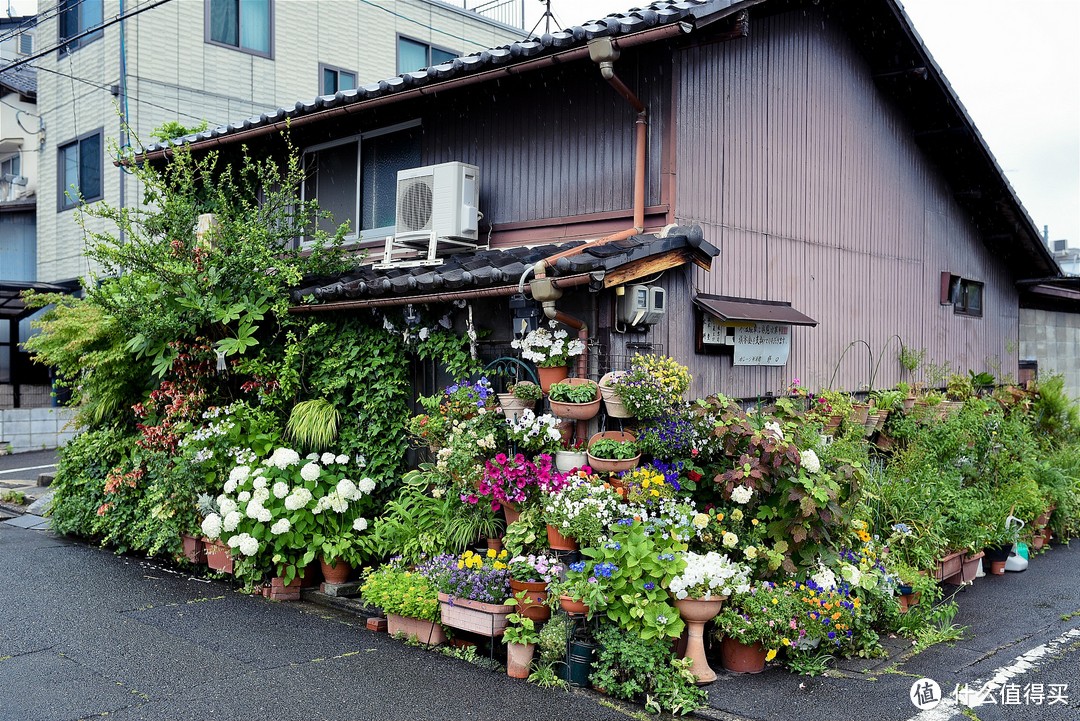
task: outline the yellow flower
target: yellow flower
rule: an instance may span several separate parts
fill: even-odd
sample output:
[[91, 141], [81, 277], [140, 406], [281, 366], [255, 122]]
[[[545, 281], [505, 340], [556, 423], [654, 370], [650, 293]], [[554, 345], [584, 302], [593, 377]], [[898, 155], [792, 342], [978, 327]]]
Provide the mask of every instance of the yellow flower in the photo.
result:
[[791, 643], [790, 639], [786, 638], [786, 637], [782, 639], [782, 644], [785, 646], [789, 646], [792, 644]]
[[655, 489], [654, 489], [650, 492], [652, 496], [657, 497], [660, 495], [659, 490]]
[[777, 653], [777, 649], [770, 649], [766, 656], [766, 662], [772, 661], [776, 657]]
[[726, 532], [723, 536], [722, 542], [725, 547], [732, 548], [736, 545], [738, 541], [738, 537], [734, 533], [730, 532]]
[[709, 521], [709, 516], [704, 513], [699, 513], [694, 516], [692, 523], [696, 528], [700, 529], [704, 529], [708, 525]]
[[641, 482], [641, 486], [644, 490], [648, 488], [650, 484], [650, 479], [646, 478]]
[[778, 599], [774, 598], [773, 597], [772, 602], [775, 605], [779, 604], [778, 603]]
[[490, 558], [495, 558], [496, 556], [496, 551], [493, 549], [488, 549], [487, 552], [487, 557]]
[[459, 560], [457, 564], [457, 568], [460, 569], [464, 569], [465, 566], [465, 562], [463, 560]]
[[755, 526], [756, 526], [759, 524], [759, 520], [755, 518], [753, 519], [751, 519], [751, 524]]
[[737, 521], [741, 521], [743, 518], [743, 513], [741, 509], [736, 509], [731, 513], [733, 520]]
[[718, 522], [723, 521], [724, 517], [725, 517], [723, 513], [718, 513], [716, 519]]
[[[744, 552], [747, 558], [752, 560], [757, 557], [758, 552], [755, 546], [751, 545], [746, 548]], [[776, 602], [776, 599], [773, 599], [774, 603]]]
[[508, 554], [508, 552], [504, 549], [505, 550], [501, 550], [499, 554], [499, 558], [506, 558]]

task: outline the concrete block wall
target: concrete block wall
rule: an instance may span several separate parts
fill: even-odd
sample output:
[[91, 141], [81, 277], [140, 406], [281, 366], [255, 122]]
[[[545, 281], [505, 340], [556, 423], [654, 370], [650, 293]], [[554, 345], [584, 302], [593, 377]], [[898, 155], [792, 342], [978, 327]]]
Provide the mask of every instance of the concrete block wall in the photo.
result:
[[21, 408], [0, 410], [0, 445], [7, 446], [15, 453], [34, 450], [48, 449], [61, 447], [75, 435], [77, 431], [74, 424], [75, 408]]
[[1038, 360], [1038, 373], [1042, 377], [1052, 374], [1064, 375], [1066, 392], [1075, 399], [1080, 399], [1080, 314], [1065, 313], [1031, 309], [1020, 309], [1020, 360]]

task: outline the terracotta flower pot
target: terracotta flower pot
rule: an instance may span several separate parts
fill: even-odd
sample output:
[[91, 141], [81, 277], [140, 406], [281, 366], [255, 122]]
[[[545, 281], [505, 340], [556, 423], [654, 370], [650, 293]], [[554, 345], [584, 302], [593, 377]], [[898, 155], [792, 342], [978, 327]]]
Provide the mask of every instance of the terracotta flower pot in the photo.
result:
[[520, 516], [520, 510], [516, 505], [509, 503], [502, 503], [502, 508], [507, 525], [511, 523], [517, 522]]
[[510, 584], [512, 594], [516, 597], [519, 592], [525, 591], [524, 602], [517, 602], [517, 609], [519, 614], [536, 622], [546, 621], [550, 618], [551, 610], [546, 604], [548, 597], [547, 583], [542, 581], [538, 582], [524, 582], [511, 579]]
[[183, 555], [192, 563], [198, 565], [206, 563], [206, 553], [203, 539], [186, 534], [181, 534]]
[[553, 550], [578, 550], [578, 542], [572, 537], [562, 535], [556, 527], [549, 524], [547, 526], [547, 534], [549, 545]]
[[583, 602], [576, 600], [569, 596], [565, 595], [560, 595], [559, 599], [562, 609], [569, 614], [586, 615], [589, 611], [589, 606]]
[[[588, 452], [587, 456], [590, 465], [594, 471], [603, 472], [620, 472], [635, 468], [640, 461], [640, 453], [632, 459], [605, 459]], [[617, 431], [608, 431], [595, 434], [589, 439], [589, 446], [601, 439], [609, 439], [621, 442], [636, 442], [636, 436], [632, 433]]]
[[523, 644], [511, 643], [507, 645], [507, 673], [510, 678], [524, 679], [528, 678], [536, 644]]
[[674, 603], [687, 626], [687, 645], [684, 657], [691, 659], [692, 664], [690, 669], [697, 679], [697, 685], [704, 685], [715, 681], [717, 675], [708, 664], [705, 654], [703, 639], [703, 630], [704, 624], [714, 618], [720, 611], [727, 596], [708, 599], [675, 599]]
[[343, 584], [347, 582], [352, 571], [352, 567], [342, 559], [336, 560], [334, 564], [329, 564], [324, 558], [320, 557], [320, 563], [324, 579], [327, 584]]
[[897, 596], [900, 607], [900, 613], [907, 613], [911, 607], [918, 605], [921, 597], [921, 592], [913, 592], [915, 593], [904, 594]]
[[615, 391], [611, 386], [619, 377], [626, 374], [626, 371], [613, 371], [604, 375], [600, 380], [600, 391], [605, 407], [608, 416], [614, 418], [628, 418], [632, 416]]
[[724, 668], [735, 673], [757, 674], [765, 669], [767, 650], [759, 643], [748, 645], [726, 636], [721, 643], [721, 662]]
[[945, 557], [939, 560], [935, 569], [934, 574], [935, 579], [941, 581], [946, 578], [954, 576], [960, 572], [962, 568], [962, 552], [955, 552], [946, 555]]
[[517, 399], [512, 393], [499, 393], [498, 396], [501, 408], [507, 419], [515, 419], [521, 415], [524, 410], [535, 408], [535, 401]]
[[565, 380], [569, 375], [569, 366], [557, 366], [555, 367], [537, 367], [538, 376], [543, 393], [547, 394], [552, 384]]
[[576, 386], [585, 385], [593, 386], [595, 393], [595, 399], [584, 403], [577, 403], [561, 401], [549, 400], [552, 413], [558, 417], [576, 420], [589, 420], [598, 414], [600, 407], [600, 392], [596, 383], [588, 379], [580, 378], [572, 378], [561, 382]]
[[448, 642], [445, 633], [438, 623], [415, 618], [392, 614], [387, 614], [387, 632], [392, 636], [402, 633], [409, 638], [413, 638], [422, 643], [429, 645], [440, 645]]
[[230, 548], [219, 540], [207, 540], [205, 542], [205, 551], [207, 564], [211, 569], [229, 574], [233, 573], [234, 563]]
[[438, 596], [440, 604], [441, 621], [443, 625], [488, 637], [501, 636], [509, 623], [507, 617], [516, 610], [515, 605], [491, 604], [451, 596], [440, 592]]
[[997, 560], [991, 560], [989, 563], [989, 573], [993, 575], [1004, 575], [1006, 562]]

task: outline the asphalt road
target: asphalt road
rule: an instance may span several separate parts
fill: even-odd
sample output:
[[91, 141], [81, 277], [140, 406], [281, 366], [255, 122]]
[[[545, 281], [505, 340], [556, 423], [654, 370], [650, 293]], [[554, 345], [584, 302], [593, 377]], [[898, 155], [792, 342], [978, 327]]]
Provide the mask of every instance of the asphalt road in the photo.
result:
[[[186, 719], [625, 719], [637, 709], [615, 706], [597, 694], [546, 690], [367, 631], [357, 618], [308, 604], [277, 603], [236, 593], [228, 584], [191, 578], [158, 566], [38, 532], [0, 524], [0, 655], [0, 721], [65, 721], [84, 718], [179, 720]], [[974, 629], [969, 639], [840, 677], [805, 678], [773, 668], [758, 676], [722, 675], [709, 689], [711, 708], [703, 715], [726, 719], [870, 720], [915, 718], [919, 711], [907, 697], [916, 677], [932, 677], [948, 692], [959, 682], [977, 687], [996, 675], [1013, 684], [1069, 684], [1067, 704], [981, 706], [975, 710], [978, 719], [1080, 719], [1080, 616], [1061, 617], [1080, 610], [1080, 542], [1037, 557], [1027, 573], [982, 579], [958, 595], [962, 611], [955, 620]], [[924, 721], [962, 720], [961, 708], [948, 702], [917, 717]], [[1046, 654], [1028, 653], [1050, 642]], [[1028, 664], [1015, 663], [1021, 654], [1029, 654]]]

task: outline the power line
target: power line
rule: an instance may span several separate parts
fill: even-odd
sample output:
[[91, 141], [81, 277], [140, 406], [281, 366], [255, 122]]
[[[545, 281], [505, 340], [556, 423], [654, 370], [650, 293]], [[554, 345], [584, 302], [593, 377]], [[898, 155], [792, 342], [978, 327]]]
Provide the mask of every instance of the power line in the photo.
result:
[[[53, 14], [59, 14], [60, 9], [68, 9], [66, 8], [61, 8], [62, 2], [59, 2], [50, 9], [38, 13], [0, 37], [0, 43], [21, 34], [27, 30], [34, 28], [43, 20], [50, 19]], [[77, 0], [79, 1], [68, 7], [75, 8], [82, 4], [86, 0]]]
[[171, 0], [159, 0], [148, 5], [151, 0], [145, 0], [142, 4], [125, 13], [119, 14], [107, 21], [68, 38], [64, 38], [62, 42], [12, 63], [1, 69], [0, 72], [10, 70], [40, 58], [74, 41], [95, 33], [117, 23], [151, 9], [153, 9], [170, 1]]

